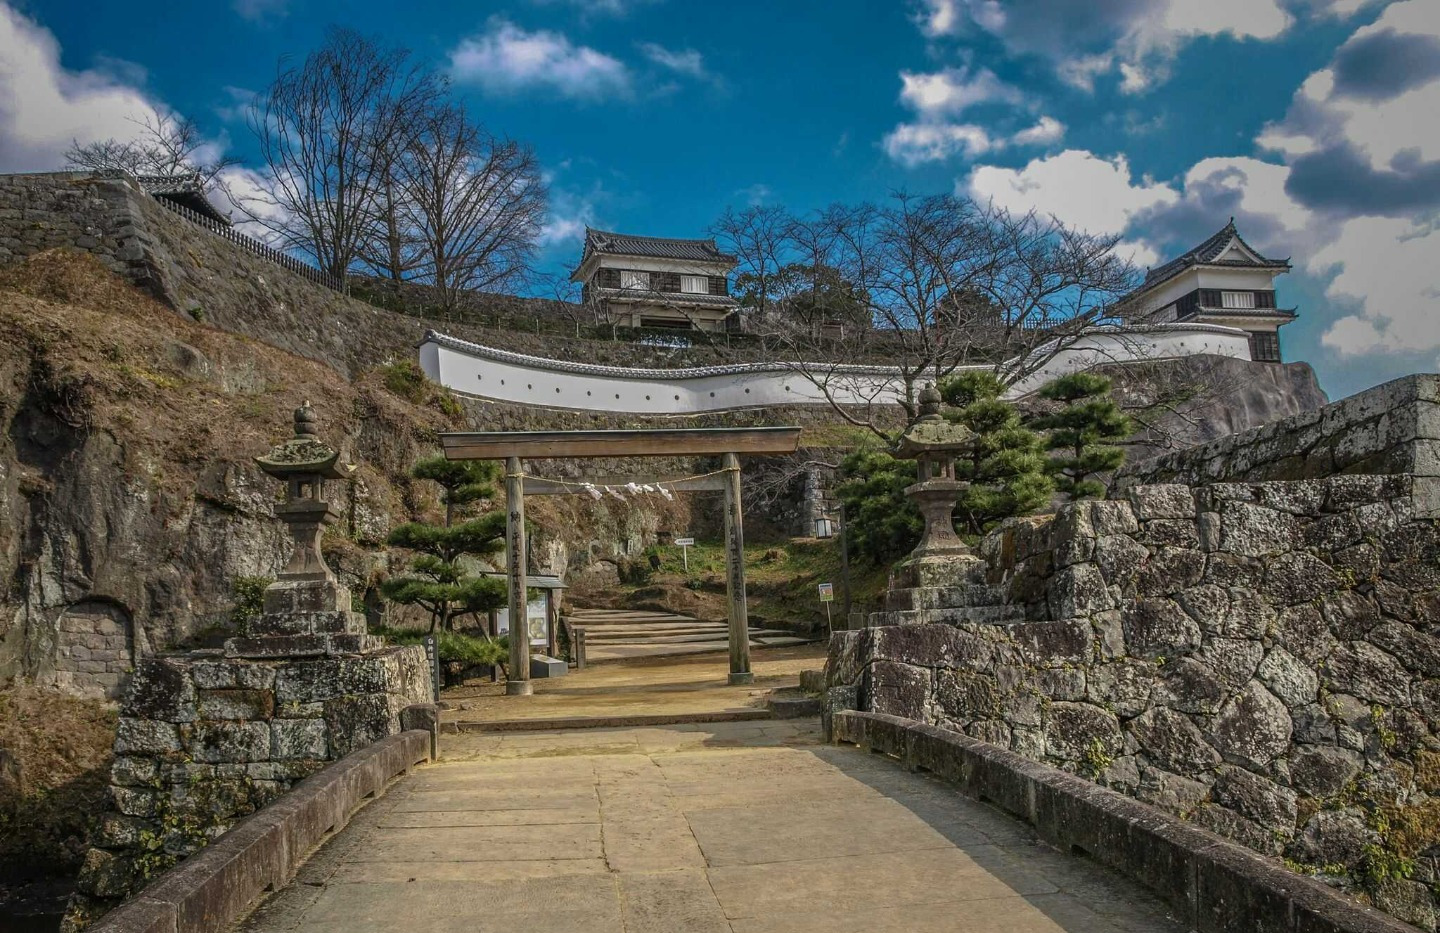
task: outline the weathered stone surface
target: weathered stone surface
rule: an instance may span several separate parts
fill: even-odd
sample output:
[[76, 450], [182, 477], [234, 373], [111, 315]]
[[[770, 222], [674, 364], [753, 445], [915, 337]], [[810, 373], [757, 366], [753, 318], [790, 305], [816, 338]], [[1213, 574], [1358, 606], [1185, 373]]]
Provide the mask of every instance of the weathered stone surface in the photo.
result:
[[197, 717], [195, 689], [182, 662], [171, 659], [149, 659], [140, 663], [136, 669], [126, 701], [127, 711], [137, 718], [179, 723], [192, 721]]
[[1295, 791], [1240, 767], [1224, 766], [1219, 770], [1213, 791], [1215, 801], [1237, 812], [1248, 819], [1274, 832], [1278, 831], [1288, 835], [1294, 830], [1297, 810]]
[[1292, 708], [1303, 706], [1314, 702], [1318, 693], [1319, 679], [1314, 670], [1283, 648], [1277, 646], [1271, 649], [1258, 668], [1258, 676], [1267, 687], [1288, 706]]
[[1083, 564], [1064, 568], [1052, 576], [1048, 589], [1048, 599], [1051, 617], [1057, 619], [1068, 619], [1112, 608], [1112, 603], [1103, 577], [1095, 565]]
[[1299, 793], [1320, 798], [1328, 798], [1340, 793], [1360, 771], [1363, 761], [1357, 752], [1333, 746], [1298, 746], [1290, 756], [1291, 783]]
[[268, 724], [261, 722], [204, 722], [195, 726], [187, 747], [187, 752], [194, 761], [210, 763], [242, 763], [265, 760], [270, 754], [270, 730]]
[[175, 725], [160, 721], [130, 718], [121, 718], [118, 725], [114, 749], [117, 755], [157, 755], [179, 750], [180, 746], [179, 734]]
[[993, 676], [964, 670], [947, 670], [938, 671], [936, 678], [936, 702], [940, 715], [948, 719], [961, 722], [995, 717], [1000, 711], [999, 691]]
[[1264, 648], [1259, 642], [1247, 639], [1214, 637], [1206, 640], [1195, 659], [1208, 667], [1224, 692], [1229, 694], [1243, 687], [1255, 673], [1264, 655]]
[[1188, 657], [1167, 661], [1160, 670], [1161, 679], [1154, 687], [1148, 698], [1149, 703], [1160, 705], [1186, 713], [1211, 714], [1216, 713], [1228, 695], [1227, 691], [1213, 669], [1197, 659]]
[[1343, 642], [1326, 659], [1325, 680], [1331, 689], [1353, 695], [1372, 702], [1402, 704], [1409, 703], [1410, 675], [1395, 658], [1366, 642]]
[[1258, 681], [1251, 681], [1246, 688], [1226, 703], [1216, 718], [1212, 731], [1212, 744], [1228, 759], [1259, 767], [1284, 754], [1289, 746], [1293, 725], [1286, 707]]
[[1310, 819], [1296, 838], [1292, 851], [1305, 862], [1318, 865], [1354, 867], [1363, 860], [1366, 846], [1376, 843], [1376, 834], [1367, 827], [1361, 812], [1349, 810], [1321, 810]]
[[1123, 743], [1120, 726], [1115, 716], [1100, 708], [1086, 703], [1059, 702], [1051, 704], [1046, 729], [1046, 753], [1065, 760], [1079, 761], [1099, 754], [1112, 759], [1120, 750]]
[[274, 715], [274, 695], [272, 691], [239, 689], [201, 690], [198, 696], [198, 706], [200, 718], [208, 720], [237, 720], [268, 719]]
[[1314, 556], [1301, 552], [1291, 552], [1280, 556], [1267, 563], [1263, 582], [1257, 588], [1262, 596], [1277, 606], [1293, 606], [1331, 593], [1339, 584], [1339, 580], [1330, 567]]
[[270, 724], [271, 736], [271, 757], [281, 761], [297, 759], [324, 759], [328, 757], [326, 725], [323, 720], [310, 719], [287, 720], [278, 718]]
[[1094, 550], [1094, 562], [1107, 584], [1123, 587], [1133, 586], [1141, 565], [1148, 559], [1149, 554], [1146, 548], [1129, 535], [1113, 535], [1097, 538]]
[[1131, 487], [1126, 492], [1136, 518], [1142, 522], [1160, 519], [1178, 519], [1193, 518], [1195, 511], [1194, 496], [1191, 487], [1178, 484], [1163, 484]]
[[1206, 561], [1205, 555], [1198, 550], [1164, 546], [1156, 549], [1149, 559], [1141, 567], [1136, 583], [1139, 592], [1155, 595], [1172, 595], [1200, 583], [1204, 576]]
[[1240, 502], [1223, 502], [1220, 509], [1221, 527], [1220, 550], [1247, 557], [1264, 557], [1288, 551], [1294, 546], [1297, 538], [1297, 527], [1294, 517], [1284, 512]]
[[1190, 813], [1210, 795], [1210, 787], [1207, 783], [1195, 780], [1154, 767], [1143, 767], [1141, 771], [1141, 779], [1136, 791], [1136, 798], [1165, 810], [1183, 815]]
[[1173, 600], [1149, 598], [1137, 600], [1133, 605], [1123, 610], [1122, 621], [1127, 649], [1135, 656], [1147, 658], [1169, 657], [1188, 653], [1199, 647], [1201, 636], [1199, 626]]
[[1368, 640], [1391, 655], [1412, 672], [1427, 678], [1440, 677], [1440, 637], [1417, 630], [1414, 626], [1399, 622], [1387, 621], [1370, 630], [1368, 634]]
[[1188, 717], [1164, 707], [1152, 707], [1131, 722], [1131, 731], [1145, 751], [1161, 764], [1173, 771], [1192, 774], [1206, 771], [1220, 763], [1220, 755], [1206, 740], [1202, 733]]
[[1135, 716], [1148, 706], [1156, 669], [1152, 663], [1125, 658], [1097, 666], [1089, 672], [1086, 699], [1095, 704], [1109, 704], [1120, 716]]
[[1283, 848], [1283, 840], [1273, 831], [1262, 826], [1229, 808], [1213, 804], [1202, 803], [1190, 814], [1190, 820], [1194, 823], [1253, 850], [1269, 855], [1279, 855]]

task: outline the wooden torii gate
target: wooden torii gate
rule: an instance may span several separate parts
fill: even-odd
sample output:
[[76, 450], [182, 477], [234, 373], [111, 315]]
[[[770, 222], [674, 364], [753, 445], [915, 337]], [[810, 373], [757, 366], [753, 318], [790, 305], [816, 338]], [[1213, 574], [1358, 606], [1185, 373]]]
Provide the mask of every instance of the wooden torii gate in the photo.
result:
[[730, 684], [751, 683], [745, 579], [739, 455], [781, 455], [798, 450], [800, 427], [761, 427], [757, 428], [709, 428], [441, 433], [440, 438], [447, 460], [504, 460], [508, 515], [506, 547], [510, 641], [510, 673], [506, 690], [508, 695], [531, 694], [525, 582], [528, 560], [524, 522], [524, 495], [573, 493], [575, 487], [538, 479], [525, 483], [524, 460], [549, 459], [702, 456], [722, 456], [721, 477], [684, 481], [631, 477], [630, 482], [660, 484], [678, 491], [713, 491], [724, 491]]

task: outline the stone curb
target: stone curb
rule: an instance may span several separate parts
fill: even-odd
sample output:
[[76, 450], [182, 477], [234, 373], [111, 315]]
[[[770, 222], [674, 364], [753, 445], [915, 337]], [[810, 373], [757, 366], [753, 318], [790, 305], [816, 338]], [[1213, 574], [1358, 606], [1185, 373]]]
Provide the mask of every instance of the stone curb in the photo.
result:
[[607, 728], [622, 728], [690, 724], [701, 724], [766, 720], [775, 718], [771, 710], [746, 708], [692, 713], [602, 716], [592, 717], [548, 718], [484, 721], [447, 721], [442, 724], [441, 731], [449, 734], [471, 733], [523, 732]]
[[180, 863], [88, 929], [92, 933], [218, 933], [229, 928], [262, 893], [279, 889], [293, 877], [300, 863], [326, 836], [341, 829], [364, 799], [378, 795], [393, 778], [430, 759], [431, 733], [413, 729], [383, 739], [332, 764], [295, 785], [289, 792], [236, 825], [213, 843]]
[[913, 769], [929, 771], [957, 785], [968, 795], [996, 805], [1031, 824], [1043, 839], [1064, 851], [1079, 852], [1145, 885], [1177, 909], [1180, 920], [1201, 933], [1260, 930], [1288, 933], [1418, 933], [1418, 929], [1358, 903], [1316, 881], [1294, 873], [1274, 861], [1145, 804], [1068, 773], [959, 733], [893, 716], [852, 710], [833, 713], [833, 739], [896, 757]]

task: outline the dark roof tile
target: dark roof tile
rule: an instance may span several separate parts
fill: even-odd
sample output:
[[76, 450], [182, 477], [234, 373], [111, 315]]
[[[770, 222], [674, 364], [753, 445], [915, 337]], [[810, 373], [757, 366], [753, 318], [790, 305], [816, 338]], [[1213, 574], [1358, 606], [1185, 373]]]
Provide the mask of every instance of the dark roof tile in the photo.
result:
[[640, 236], [596, 230], [587, 227], [582, 262], [593, 253], [609, 255], [622, 255], [734, 264], [736, 258], [724, 253], [717, 247], [714, 239], [687, 239]]

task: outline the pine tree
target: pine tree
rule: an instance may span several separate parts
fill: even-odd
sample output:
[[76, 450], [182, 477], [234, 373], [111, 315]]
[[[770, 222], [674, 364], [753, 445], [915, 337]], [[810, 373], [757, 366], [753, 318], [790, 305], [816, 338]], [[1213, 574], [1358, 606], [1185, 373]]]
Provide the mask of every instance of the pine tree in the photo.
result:
[[1115, 444], [1128, 438], [1134, 432], [1132, 423], [1110, 396], [1111, 379], [1097, 374], [1081, 372], [1057, 378], [1040, 389], [1039, 395], [1048, 400], [1064, 403], [1064, 408], [1034, 420], [1030, 426], [1049, 432], [1048, 448], [1053, 452], [1049, 460], [1049, 471], [1055, 476], [1057, 487], [1073, 501], [1085, 497], [1103, 495], [1106, 487], [1095, 476], [1118, 468], [1124, 462], [1125, 452]]
[[949, 408], [944, 417], [969, 428], [976, 435], [970, 455], [956, 460], [956, 477], [971, 483], [958, 497], [956, 511], [970, 534], [980, 535], [1005, 518], [1027, 514], [1044, 505], [1053, 493], [1054, 483], [1047, 474], [1041, 436], [1026, 428], [1014, 406], [1000, 398], [1004, 387], [991, 372], [965, 372], [944, 381], [939, 388]]
[[880, 450], [863, 449], [848, 454], [840, 463], [841, 482], [835, 491], [845, 506], [848, 542], [857, 554], [879, 564], [912, 551], [920, 539], [924, 522], [916, 505], [904, 495], [904, 488], [916, 482], [917, 470], [915, 461], [899, 460]]
[[411, 471], [413, 478], [431, 480], [441, 485], [441, 499], [446, 509], [444, 526], [421, 522], [405, 523], [394, 528], [386, 539], [388, 545], [416, 552], [409, 564], [409, 575], [389, 579], [380, 585], [382, 594], [393, 602], [420, 606], [431, 613], [431, 630], [453, 631], [456, 620], [467, 615], [492, 612], [507, 604], [506, 586], [500, 579], [473, 576], [463, 567], [462, 558], [495, 554], [504, 549], [507, 516], [496, 511], [456, 523], [466, 506], [495, 495], [493, 481], [498, 471], [492, 463], [477, 461], [451, 461], [439, 456], [419, 461]]

